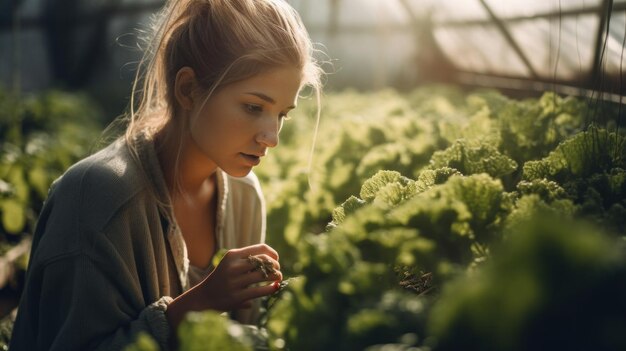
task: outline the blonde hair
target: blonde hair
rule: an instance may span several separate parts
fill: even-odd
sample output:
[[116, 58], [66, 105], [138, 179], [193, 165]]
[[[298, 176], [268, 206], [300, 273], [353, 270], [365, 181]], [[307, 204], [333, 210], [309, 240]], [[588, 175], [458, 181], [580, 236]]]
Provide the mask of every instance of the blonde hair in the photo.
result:
[[[303, 85], [310, 86], [315, 90], [318, 106], [316, 125], [319, 124], [322, 70], [313, 57], [315, 51], [308, 34], [297, 12], [283, 0], [168, 0], [164, 7], [153, 19], [144, 55], [140, 62], [133, 86], [125, 136], [127, 143], [136, 155], [133, 142], [140, 134], [152, 138], [171, 122], [178, 108], [174, 93], [174, 86], [177, 72], [184, 66], [192, 67], [200, 87], [206, 92], [206, 101], [216, 90], [230, 83], [242, 80], [276, 67], [289, 66], [301, 69], [303, 74]], [[313, 146], [317, 135], [317, 128], [315, 128]]]

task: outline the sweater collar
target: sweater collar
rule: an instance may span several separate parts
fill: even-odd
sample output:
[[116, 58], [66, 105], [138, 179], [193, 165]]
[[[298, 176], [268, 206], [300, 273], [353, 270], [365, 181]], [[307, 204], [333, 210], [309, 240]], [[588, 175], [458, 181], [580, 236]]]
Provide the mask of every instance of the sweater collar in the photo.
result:
[[[151, 186], [157, 201], [161, 206], [165, 210], [163, 214], [167, 217], [170, 222], [176, 225], [172, 207], [172, 203], [167, 184], [158, 159], [154, 138], [149, 137], [144, 134], [141, 134], [134, 139], [138, 157]], [[216, 225], [218, 232], [224, 226], [224, 212], [228, 197], [228, 176], [222, 169], [218, 168], [216, 172], [218, 200], [218, 205], [216, 217]]]
[[[165, 234], [172, 248], [180, 282], [184, 290], [189, 288], [188, 274], [189, 268], [189, 263], [187, 249], [181, 232], [175, 218], [171, 199], [165, 178], [160, 165], [156, 151], [154, 139], [142, 134], [135, 138], [134, 142], [138, 158], [150, 185], [161, 213], [166, 218], [170, 225]], [[222, 248], [223, 244], [220, 240], [225, 222], [225, 211], [228, 199], [229, 187], [228, 175], [222, 170], [219, 167], [216, 172], [218, 201], [215, 232], [217, 249]]]

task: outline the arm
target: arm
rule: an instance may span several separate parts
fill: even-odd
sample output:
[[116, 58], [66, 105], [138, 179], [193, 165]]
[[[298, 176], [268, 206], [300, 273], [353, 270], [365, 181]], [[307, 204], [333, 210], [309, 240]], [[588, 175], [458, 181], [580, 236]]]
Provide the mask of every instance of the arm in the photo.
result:
[[16, 320], [10, 346], [11, 350], [120, 350], [134, 341], [139, 331], [149, 333], [158, 343], [162, 349], [166, 351], [170, 330], [164, 314], [171, 297], [163, 297], [157, 301], [150, 301], [146, 307], [126, 288], [119, 286], [119, 281], [107, 274], [87, 256], [78, 254], [58, 258], [44, 265], [33, 267], [29, 275]]
[[[222, 312], [249, 306], [253, 299], [271, 294], [276, 291], [278, 284], [270, 284], [257, 286], [258, 283], [282, 281], [282, 274], [279, 270], [278, 255], [273, 249], [263, 243], [238, 249], [229, 250], [214, 271], [200, 283], [179, 296], [170, 303], [165, 313], [170, 327], [170, 333], [174, 334], [186, 313], [190, 311], [198, 311], [210, 309]], [[249, 254], [271, 262], [276, 270], [275, 274], [266, 277], [247, 260]]]

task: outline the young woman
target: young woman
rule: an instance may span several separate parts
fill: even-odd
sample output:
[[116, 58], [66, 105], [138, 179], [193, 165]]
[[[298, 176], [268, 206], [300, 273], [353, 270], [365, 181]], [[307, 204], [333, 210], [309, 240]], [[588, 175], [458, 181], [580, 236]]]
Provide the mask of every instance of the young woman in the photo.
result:
[[[9, 349], [15, 350], [117, 350], [132, 342], [139, 331], [150, 333], [164, 351], [175, 343], [175, 330], [187, 312], [204, 310], [229, 311], [242, 323], [254, 322], [256, 298], [272, 294], [281, 278], [278, 253], [264, 243], [265, 234], [265, 207], [258, 180], [251, 171], [278, 142], [278, 134], [289, 111], [296, 107], [299, 92], [305, 84], [315, 88], [319, 100], [320, 69], [313, 59], [310, 39], [296, 12], [282, 0], [174, 0], [167, 3], [159, 16], [133, 90], [140, 98], [136, 111], [133, 102], [125, 135], [97, 153], [77, 163], [53, 184], [36, 227], [27, 277]], [[211, 266], [211, 258], [219, 248], [230, 249], [216, 268]], [[269, 267], [269, 273], [256, 269], [259, 262]], [[135, 88], [141, 77], [142, 90]]]

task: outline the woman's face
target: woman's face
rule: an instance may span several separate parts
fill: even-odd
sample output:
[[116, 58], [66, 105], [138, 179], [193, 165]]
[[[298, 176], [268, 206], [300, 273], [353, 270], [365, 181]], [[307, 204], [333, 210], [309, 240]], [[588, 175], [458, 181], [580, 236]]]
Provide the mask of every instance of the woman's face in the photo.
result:
[[204, 105], [192, 110], [190, 126], [191, 137], [202, 153], [212, 162], [231, 176], [240, 177], [247, 175], [254, 166], [258, 165], [262, 156], [266, 155], [268, 148], [277, 146], [279, 141], [279, 133], [287, 113], [296, 106], [298, 94], [301, 87], [302, 71], [295, 68], [285, 67], [265, 72], [244, 80], [233, 83], [221, 88]]

